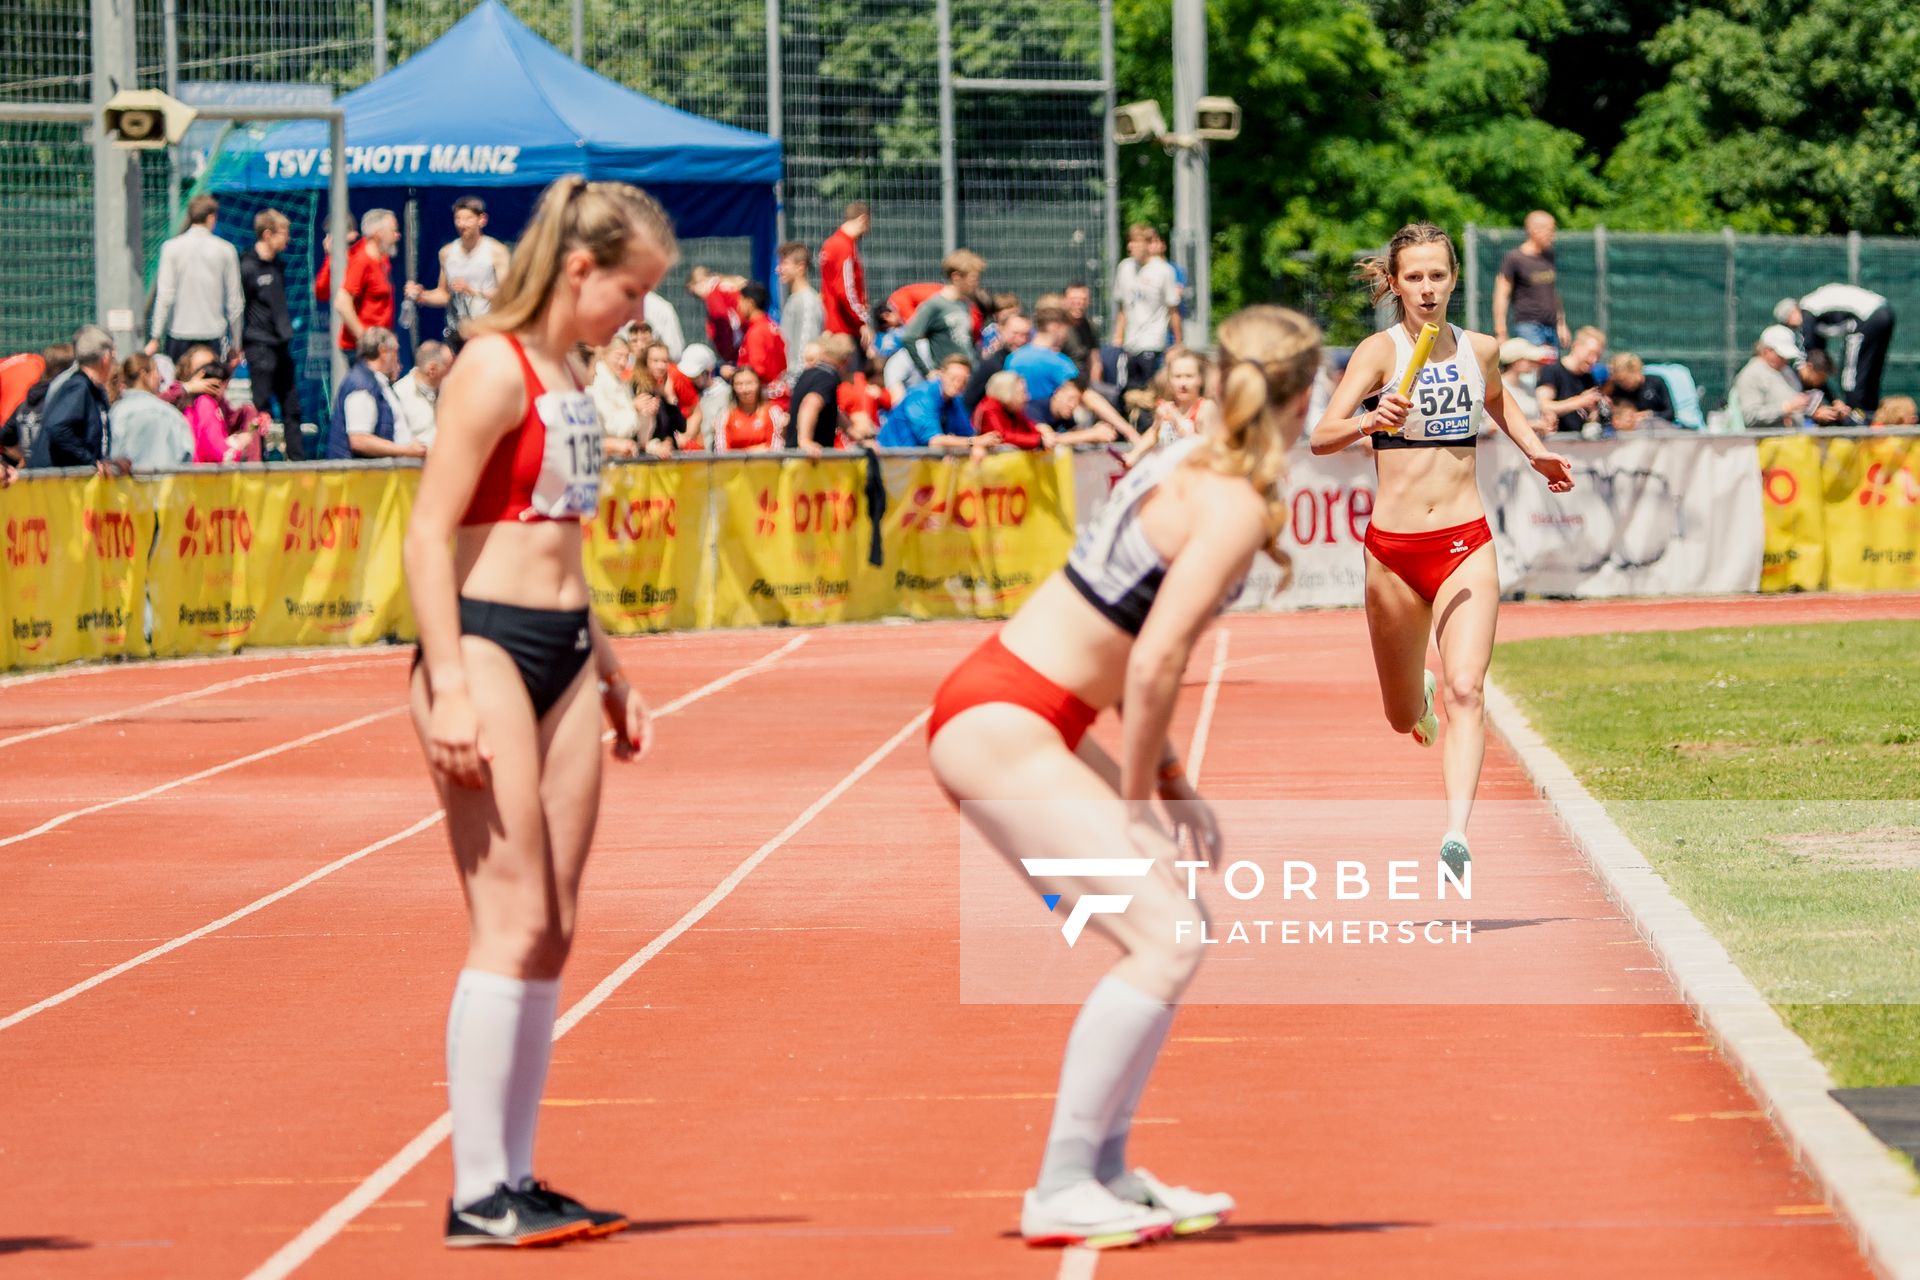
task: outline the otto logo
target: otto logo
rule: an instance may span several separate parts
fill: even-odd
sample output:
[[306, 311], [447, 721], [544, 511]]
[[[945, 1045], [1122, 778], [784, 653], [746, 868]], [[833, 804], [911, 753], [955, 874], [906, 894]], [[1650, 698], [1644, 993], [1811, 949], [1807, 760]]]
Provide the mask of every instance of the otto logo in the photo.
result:
[[1896, 490], [1899, 506], [1913, 506], [1920, 503], [1920, 485], [1911, 471], [1877, 462], [1869, 465], [1857, 498], [1858, 504], [1865, 506], [1885, 506], [1889, 501], [1889, 490]]
[[[1152, 872], [1153, 860], [1149, 858], [1077, 858], [1023, 859], [1022, 864], [1030, 877], [1059, 880], [1103, 878], [1143, 878]], [[1075, 945], [1087, 922], [1095, 914], [1122, 914], [1132, 901], [1131, 894], [1086, 894], [1076, 899], [1061, 929], [1070, 948]], [[1046, 895], [1049, 911], [1057, 906], [1060, 895]]]
[[1784, 468], [1770, 468], [1763, 471], [1763, 489], [1767, 498], [1776, 505], [1786, 506], [1793, 503], [1799, 495], [1799, 483], [1793, 472]]
[[936, 531], [950, 524], [967, 530], [985, 524], [1006, 527], [1018, 527], [1023, 523], [1030, 504], [1029, 496], [1024, 486], [1019, 485], [960, 488], [948, 500], [933, 485], [922, 485], [911, 494], [901, 520], [901, 528]]
[[[343, 504], [321, 507], [308, 506], [297, 501], [292, 504], [283, 541], [283, 551], [333, 549], [337, 547], [356, 550], [360, 547], [363, 513], [359, 505]], [[249, 525], [248, 542], [251, 537]]]
[[118, 512], [97, 512], [89, 509], [82, 512], [83, 528], [92, 544], [95, 557], [105, 560], [130, 560], [134, 558], [137, 541], [135, 522], [132, 516]]
[[7, 562], [11, 567], [19, 568], [31, 565], [46, 565], [50, 558], [51, 540], [46, 517], [8, 518], [5, 528]]
[[[857, 527], [859, 512], [859, 496], [851, 491], [823, 490], [796, 492], [788, 498], [788, 525], [794, 533], [838, 533]], [[762, 490], [757, 498], [756, 535], [767, 536], [779, 530], [782, 505], [778, 495], [769, 490]]]
[[672, 497], [651, 497], [624, 501], [611, 498], [602, 503], [601, 517], [605, 536], [614, 542], [637, 542], [677, 537], [677, 500]]
[[250, 550], [254, 532], [250, 515], [242, 508], [212, 508], [203, 513], [196, 505], [189, 507], [183, 519], [184, 531], [179, 540], [178, 553], [181, 558], [230, 554], [238, 550]]

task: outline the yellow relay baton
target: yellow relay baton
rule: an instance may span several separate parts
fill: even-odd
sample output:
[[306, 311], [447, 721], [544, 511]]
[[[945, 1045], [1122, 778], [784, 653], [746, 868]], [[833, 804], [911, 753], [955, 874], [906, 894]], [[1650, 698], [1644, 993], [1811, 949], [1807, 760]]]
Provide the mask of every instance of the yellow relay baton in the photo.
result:
[[1438, 325], [1431, 323], [1423, 325], [1415, 342], [1411, 358], [1397, 388], [1397, 393], [1403, 398], [1409, 398], [1416, 378], [1428, 359], [1439, 332]]

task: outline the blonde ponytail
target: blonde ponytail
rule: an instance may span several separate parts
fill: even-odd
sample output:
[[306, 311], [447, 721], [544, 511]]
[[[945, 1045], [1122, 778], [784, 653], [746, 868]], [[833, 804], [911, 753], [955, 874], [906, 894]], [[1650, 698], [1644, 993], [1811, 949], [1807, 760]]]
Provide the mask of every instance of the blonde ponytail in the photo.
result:
[[1286, 525], [1288, 510], [1284, 489], [1287, 453], [1294, 441], [1288, 439], [1276, 411], [1309, 390], [1320, 364], [1320, 331], [1310, 320], [1295, 311], [1275, 306], [1256, 306], [1239, 311], [1219, 328], [1220, 429], [1207, 450], [1195, 454], [1195, 465], [1204, 465], [1219, 473], [1244, 477], [1262, 496], [1268, 508], [1269, 553], [1280, 564], [1284, 577], [1291, 578], [1291, 559], [1281, 548], [1279, 538]]
[[577, 248], [589, 250], [597, 266], [609, 269], [623, 261], [637, 238], [653, 246], [670, 262], [677, 255], [677, 241], [669, 218], [658, 202], [635, 186], [620, 182], [589, 182], [575, 174], [555, 180], [544, 193], [511, 255], [509, 267], [487, 313], [469, 323], [470, 333], [511, 332], [529, 327], [548, 307], [567, 254]]

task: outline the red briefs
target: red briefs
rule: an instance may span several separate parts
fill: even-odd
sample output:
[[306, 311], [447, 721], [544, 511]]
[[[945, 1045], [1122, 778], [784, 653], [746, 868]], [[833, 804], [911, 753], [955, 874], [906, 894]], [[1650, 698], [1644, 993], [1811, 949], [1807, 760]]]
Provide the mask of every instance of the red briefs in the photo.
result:
[[1370, 525], [1364, 540], [1365, 547], [1372, 555], [1414, 589], [1422, 598], [1431, 603], [1448, 577], [1472, 552], [1491, 541], [1491, 532], [1485, 517], [1454, 526], [1416, 534], [1396, 534], [1383, 531], [1376, 525]]
[[950, 719], [974, 706], [1001, 703], [1027, 708], [1055, 726], [1069, 750], [1075, 750], [1099, 712], [1078, 697], [1049, 680], [1003, 646], [997, 631], [952, 671], [935, 696], [927, 737], [930, 743]]

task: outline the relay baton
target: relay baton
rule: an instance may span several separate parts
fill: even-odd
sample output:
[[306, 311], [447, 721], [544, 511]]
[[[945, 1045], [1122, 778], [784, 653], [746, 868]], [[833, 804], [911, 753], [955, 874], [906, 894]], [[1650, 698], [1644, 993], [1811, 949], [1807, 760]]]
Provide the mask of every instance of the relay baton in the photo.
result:
[[1438, 325], [1431, 323], [1423, 325], [1414, 346], [1411, 359], [1397, 388], [1398, 394], [1403, 398], [1409, 398], [1415, 380], [1428, 359], [1439, 332]]

